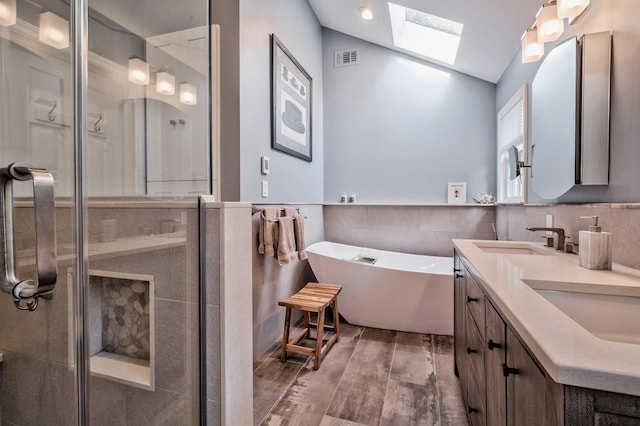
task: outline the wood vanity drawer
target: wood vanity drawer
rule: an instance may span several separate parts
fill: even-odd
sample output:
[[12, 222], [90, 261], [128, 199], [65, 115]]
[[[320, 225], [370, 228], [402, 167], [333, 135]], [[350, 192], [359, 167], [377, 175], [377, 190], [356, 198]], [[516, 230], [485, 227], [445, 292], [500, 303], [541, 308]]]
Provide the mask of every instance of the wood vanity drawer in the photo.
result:
[[482, 340], [484, 341], [485, 333], [485, 297], [483, 293], [472, 275], [468, 275], [466, 282], [466, 295], [465, 302], [472, 317], [476, 324]]
[[466, 407], [470, 425], [473, 426], [484, 426], [486, 423], [486, 415], [484, 402], [480, 398], [481, 393], [478, 388], [477, 385], [473, 379], [467, 381], [467, 393], [468, 397]]
[[595, 411], [601, 413], [606, 413], [620, 415], [637, 419], [640, 418], [640, 397], [636, 396], [619, 394], [602, 391], [594, 391], [595, 407]]
[[465, 333], [466, 337], [466, 345], [465, 350], [470, 372], [469, 376], [473, 376], [473, 381], [476, 383], [478, 388], [483, 390], [481, 393], [481, 399], [484, 403], [484, 399], [486, 378], [484, 366], [485, 364], [484, 357], [485, 357], [483, 340], [480, 336], [475, 324], [468, 314], [467, 316]]

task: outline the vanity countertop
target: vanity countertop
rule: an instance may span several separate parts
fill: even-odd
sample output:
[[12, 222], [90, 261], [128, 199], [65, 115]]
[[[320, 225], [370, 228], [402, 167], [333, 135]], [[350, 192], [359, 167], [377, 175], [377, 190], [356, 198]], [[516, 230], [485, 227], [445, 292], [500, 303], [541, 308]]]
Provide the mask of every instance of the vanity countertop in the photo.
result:
[[[499, 254], [487, 252], [474, 243], [485, 244], [487, 241], [453, 240], [455, 247], [472, 265], [482, 281], [483, 288], [497, 309], [502, 312], [504, 318], [520, 336], [554, 381], [563, 384], [640, 396], [640, 344], [624, 343], [601, 339], [588, 331], [564, 313], [532, 288], [539, 284], [548, 290], [553, 290], [640, 297], [640, 271], [613, 263], [613, 271], [588, 270], [579, 266], [578, 256], [547, 248], [537, 243], [525, 243], [535, 245], [536, 250], [544, 250], [547, 255]], [[636, 327], [640, 328], [640, 311]]]

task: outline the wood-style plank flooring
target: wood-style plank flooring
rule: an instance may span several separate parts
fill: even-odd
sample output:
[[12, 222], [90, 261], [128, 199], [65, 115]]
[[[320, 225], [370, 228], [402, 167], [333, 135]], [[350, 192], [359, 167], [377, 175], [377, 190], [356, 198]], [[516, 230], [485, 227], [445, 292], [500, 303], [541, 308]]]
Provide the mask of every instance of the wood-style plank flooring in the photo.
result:
[[259, 425], [347, 426], [374, 425], [466, 425], [467, 421], [461, 395], [459, 382], [453, 371], [453, 337], [400, 332], [362, 327], [341, 323], [341, 337], [322, 362], [319, 370], [314, 370], [311, 358], [295, 354], [289, 355], [286, 363], [279, 362], [279, 346], [254, 366], [254, 424]]

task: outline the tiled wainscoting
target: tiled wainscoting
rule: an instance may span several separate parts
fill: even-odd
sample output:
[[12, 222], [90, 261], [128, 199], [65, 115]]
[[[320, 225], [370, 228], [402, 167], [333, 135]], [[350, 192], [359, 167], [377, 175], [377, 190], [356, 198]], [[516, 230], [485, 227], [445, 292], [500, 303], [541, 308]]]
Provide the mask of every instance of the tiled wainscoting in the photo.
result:
[[640, 204], [600, 204], [525, 206], [497, 206], [498, 239], [506, 240], [542, 241], [543, 232], [532, 233], [524, 228], [534, 226], [545, 226], [547, 213], [553, 215], [554, 226], [564, 228], [567, 236], [572, 237], [566, 241], [578, 242], [578, 231], [587, 229], [590, 223], [590, 219], [579, 219], [583, 216], [598, 216], [602, 230], [613, 234], [613, 261], [633, 268], [640, 268], [640, 257], [637, 252], [640, 247]]
[[495, 239], [492, 223], [496, 223], [495, 206], [467, 205], [454, 206], [448, 205], [416, 206], [354, 205], [342, 204], [324, 206], [325, 237], [329, 241], [365, 247], [416, 254], [439, 256], [452, 256], [453, 250], [452, 239], [459, 238], [482, 239]]

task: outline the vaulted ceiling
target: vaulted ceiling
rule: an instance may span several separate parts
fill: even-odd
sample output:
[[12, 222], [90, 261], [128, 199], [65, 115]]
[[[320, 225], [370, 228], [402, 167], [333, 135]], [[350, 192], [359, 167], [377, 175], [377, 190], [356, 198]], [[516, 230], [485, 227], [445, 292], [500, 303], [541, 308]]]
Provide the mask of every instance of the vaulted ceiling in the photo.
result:
[[[515, 54], [519, 51], [521, 34], [534, 22], [536, 12], [545, 0], [392, 0], [394, 3], [464, 24], [456, 60], [452, 65], [431, 61], [449, 68], [490, 82], [496, 83]], [[430, 59], [399, 48], [394, 45], [387, 0], [308, 0], [322, 26], [392, 49], [406, 53], [424, 60]], [[373, 10], [375, 17], [373, 21], [364, 21], [359, 14], [359, 8], [365, 6]]]

